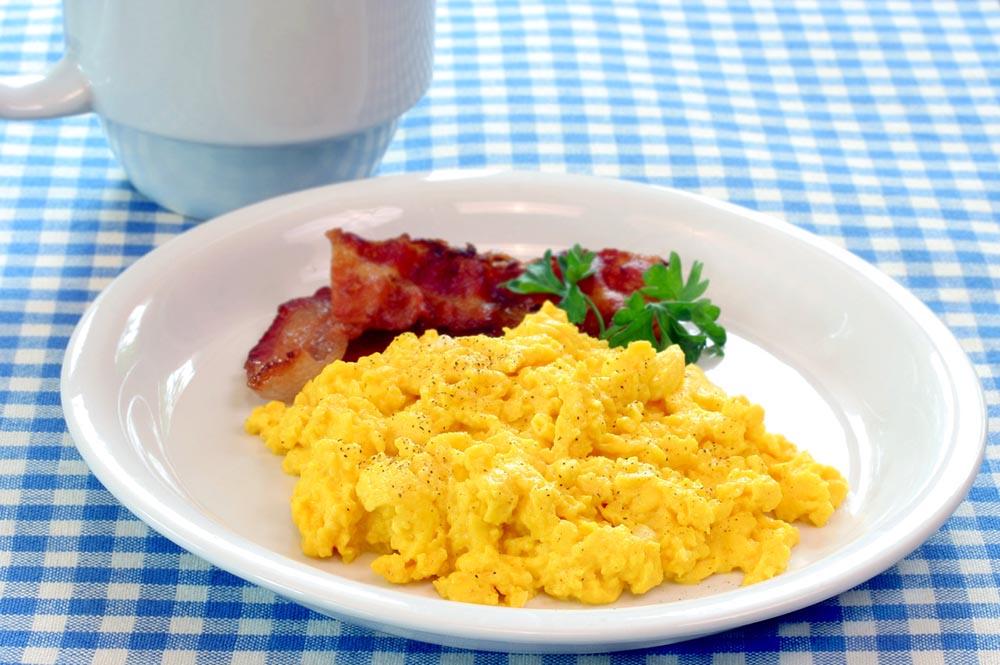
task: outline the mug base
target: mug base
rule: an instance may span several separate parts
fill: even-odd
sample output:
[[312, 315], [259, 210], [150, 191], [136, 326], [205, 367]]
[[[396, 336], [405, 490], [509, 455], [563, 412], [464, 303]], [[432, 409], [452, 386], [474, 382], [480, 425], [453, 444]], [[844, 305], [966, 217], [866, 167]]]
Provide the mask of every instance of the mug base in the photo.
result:
[[190, 218], [207, 219], [273, 197], [308, 188], [370, 176], [382, 158], [396, 130], [396, 120], [352, 134], [309, 143], [271, 146], [229, 146], [180, 140], [140, 130], [105, 119], [103, 124], [113, 152], [137, 190], [164, 207]]

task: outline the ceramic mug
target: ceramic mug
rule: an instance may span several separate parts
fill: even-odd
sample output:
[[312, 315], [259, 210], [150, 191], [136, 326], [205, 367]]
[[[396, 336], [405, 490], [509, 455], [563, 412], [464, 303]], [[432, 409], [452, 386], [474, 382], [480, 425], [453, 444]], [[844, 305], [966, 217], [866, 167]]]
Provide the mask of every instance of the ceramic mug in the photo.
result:
[[65, 50], [63, 58], [42, 80], [20, 87], [0, 85], [0, 117], [9, 119], [54, 117], [92, 111], [98, 113], [113, 152], [136, 188], [162, 205], [190, 217], [205, 218], [286, 192], [370, 175], [383, 156], [401, 115], [423, 96], [431, 80], [434, 33], [434, 0], [64, 0]]

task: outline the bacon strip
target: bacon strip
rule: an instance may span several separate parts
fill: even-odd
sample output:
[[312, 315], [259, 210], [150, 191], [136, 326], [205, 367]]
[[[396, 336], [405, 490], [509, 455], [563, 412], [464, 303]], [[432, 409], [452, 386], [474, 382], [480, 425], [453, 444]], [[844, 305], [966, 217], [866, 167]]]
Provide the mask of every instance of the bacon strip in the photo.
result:
[[[406, 235], [384, 241], [370, 241], [336, 228], [327, 233], [332, 249], [330, 284], [309, 297], [292, 300], [280, 306], [275, 320], [249, 355], [245, 365], [248, 386], [264, 398], [290, 401], [306, 382], [334, 359], [352, 359], [384, 349], [396, 333], [408, 330], [417, 332], [433, 328], [445, 334], [501, 334], [504, 328], [518, 324], [526, 314], [539, 308], [549, 296], [515, 294], [501, 285], [522, 273], [526, 265], [509, 256], [497, 253], [479, 253], [470, 245], [459, 249], [437, 240], [415, 240]], [[627, 297], [641, 286], [644, 271], [663, 259], [610, 249], [597, 252], [594, 275], [580, 282], [581, 289], [593, 299], [606, 324]], [[582, 328], [593, 335], [600, 329], [596, 317], [590, 313]]]
[[350, 339], [348, 331], [331, 316], [330, 287], [322, 287], [311, 296], [294, 299], [279, 306], [276, 317], [260, 340], [249, 353], [244, 366], [248, 386], [263, 398], [290, 401], [299, 390], [328, 364], [343, 357]]
[[335, 228], [327, 234], [332, 248], [331, 275], [332, 315], [343, 324], [365, 330], [401, 331], [434, 328], [450, 334], [501, 333], [504, 327], [518, 324], [527, 313], [540, 307], [545, 297], [518, 295], [499, 285], [523, 273], [523, 264], [509, 256], [497, 253], [478, 254], [474, 247], [455, 248], [437, 240], [413, 240], [407, 235], [383, 241], [369, 241]]
[[[643, 275], [648, 268], [656, 263], [666, 263], [662, 258], [637, 254], [613, 249], [602, 249], [596, 253], [596, 258], [592, 265], [595, 270], [595, 274], [579, 283], [581, 290], [593, 300], [606, 325], [610, 324], [612, 318], [616, 312], [624, 307], [626, 299], [633, 293], [644, 286]], [[596, 336], [600, 331], [595, 317], [588, 313], [588, 317], [580, 327], [589, 334]]]

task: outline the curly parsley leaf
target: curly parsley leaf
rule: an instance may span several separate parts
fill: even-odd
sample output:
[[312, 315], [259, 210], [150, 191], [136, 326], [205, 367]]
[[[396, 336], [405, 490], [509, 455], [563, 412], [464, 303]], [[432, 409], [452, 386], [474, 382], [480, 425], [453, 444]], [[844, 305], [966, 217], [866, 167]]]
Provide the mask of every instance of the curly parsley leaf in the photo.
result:
[[598, 321], [601, 332], [605, 332], [603, 318], [592, 299], [581, 290], [579, 282], [593, 275], [595, 271], [592, 266], [596, 255], [583, 249], [577, 244], [569, 250], [558, 255], [554, 264], [551, 250], [547, 250], [542, 259], [528, 264], [524, 273], [502, 285], [515, 293], [524, 294], [544, 293], [560, 297], [556, 305], [567, 312], [568, 320], [577, 325], [584, 323], [588, 310], [593, 311]]

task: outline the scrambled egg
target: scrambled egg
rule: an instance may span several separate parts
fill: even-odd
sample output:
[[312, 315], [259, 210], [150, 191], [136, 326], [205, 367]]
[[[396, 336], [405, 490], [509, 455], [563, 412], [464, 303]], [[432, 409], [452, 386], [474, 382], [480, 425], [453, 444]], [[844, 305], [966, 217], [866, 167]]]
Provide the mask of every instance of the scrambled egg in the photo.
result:
[[500, 338], [402, 334], [384, 351], [351, 363], [336, 361], [305, 387], [290, 406], [274, 401], [253, 411], [245, 427], [283, 457], [284, 471], [300, 476], [290, 504], [306, 555], [352, 560], [365, 551], [377, 553], [371, 568], [394, 584], [430, 579], [442, 597], [466, 602], [520, 606], [539, 592], [587, 603], [610, 603], [626, 591], [639, 595], [665, 582], [695, 583], [717, 572], [742, 571], [745, 585], [782, 573], [799, 536], [793, 520], [823, 525], [846, 496], [848, 486], [839, 473], [764, 428], [762, 407], [722, 392], [674, 346], [659, 354], [645, 341], [614, 349], [570, 325], [561, 310], [549, 304]]

